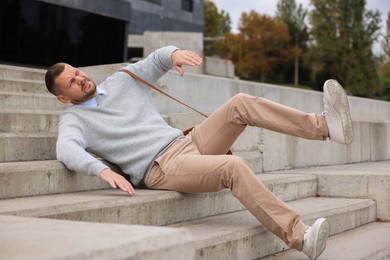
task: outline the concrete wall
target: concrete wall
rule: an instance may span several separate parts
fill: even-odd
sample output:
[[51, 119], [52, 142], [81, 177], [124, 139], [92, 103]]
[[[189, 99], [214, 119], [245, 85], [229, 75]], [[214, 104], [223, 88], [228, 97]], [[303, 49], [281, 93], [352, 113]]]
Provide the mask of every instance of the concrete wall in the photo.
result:
[[[231, 79], [206, 75], [196, 74], [189, 72], [189, 67], [185, 67], [185, 74], [181, 77], [173, 70], [169, 72], [158, 81], [156, 85], [183, 101], [206, 113], [211, 113], [228, 99], [234, 95], [241, 92], [263, 97], [271, 100], [306, 112], [321, 113], [323, 109], [323, 92], [281, 86], [270, 84], [253, 82], [236, 79]], [[390, 102], [376, 100], [372, 99], [348, 96], [353, 120], [356, 121], [379, 122], [390, 122]], [[115, 64], [85, 67], [81, 68], [95, 79], [95, 83], [99, 83], [114, 72], [125, 66], [126, 63]], [[164, 96], [158, 93], [154, 93], [155, 102], [161, 113], [165, 114], [172, 113], [187, 113], [192, 111], [185, 107], [169, 100]]]
[[[156, 49], [168, 45], [173, 45], [182, 49], [191, 50], [202, 56], [203, 51], [203, 34], [199, 33], [177, 32], [154, 32], [148, 31], [141, 35], [128, 35], [128, 48], [139, 48], [143, 49], [143, 58], [145, 57]], [[187, 71], [191, 73], [203, 74], [231, 78], [235, 78], [234, 69], [234, 65], [231, 61], [213, 57], [204, 57], [203, 66], [194, 68], [188, 67]], [[142, 57], [135, 57], [137, 59]]]
[[228, 78], [233, 78], [235, 77], [234, 70], [234, 65], [231, 60], [229, 60], [211, 57], [205, 57], [204, 63], [205, 69], [205, 74], [210, 75], [223, 77]]
[[[263, 97], [288, 106], [307, 112], [320, 113], [323, 109], [323, 92], [286, 87], [263, 83], [258, 83], [236, 79], [232, 79], [203, 75], [197, 75], [188, 73], [181, 77], [175, 72], [170, 72], [161, 78], [158, 84], [168, 91], [184, 101], [205, 112], [209, 113], [213, 111], [230, 97], [237, 93], [241, 92]], [[380, 101], [371, 99], [349, 96], [351, 110], [353, 120], [376, 122], [390, 121], [390, 102]], [[183, 112], [190, 112], [187, 108], [166, 101], [164, 97], [156, 96], [156, 101], [162, 113]]]

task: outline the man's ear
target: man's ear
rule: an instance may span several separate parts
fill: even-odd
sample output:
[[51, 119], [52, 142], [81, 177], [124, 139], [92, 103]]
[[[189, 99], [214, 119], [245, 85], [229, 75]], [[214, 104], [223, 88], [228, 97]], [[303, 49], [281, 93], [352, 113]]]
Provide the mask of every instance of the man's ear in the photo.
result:
[[68, 104], [72, 102], [68, 99], [68, 98], [63, 95], [58, 95], [56, 96], [59, 101], [65, 104]]

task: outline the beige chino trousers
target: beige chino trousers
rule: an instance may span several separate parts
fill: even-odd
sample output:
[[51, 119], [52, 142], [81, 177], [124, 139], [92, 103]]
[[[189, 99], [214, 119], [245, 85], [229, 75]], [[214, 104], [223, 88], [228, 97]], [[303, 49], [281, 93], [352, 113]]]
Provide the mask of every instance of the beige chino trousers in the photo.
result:
[[301, 220], [298, 214], [266, 188], [259, 180], [244, 160], [237, 156], [225, 154], [248, 125], [260, 127], [274, 131], [308, 139], [325, 140], [328, 136], [328, 129], [324, 116], [305, 113], [270, 101], [266, 99], [245, 94], [238, 94], [230, 99], [200, 124], [195, 127], [189, 135], [174, 142], [170, 148], [157, 159], [146, 182], [147, 186], [152, 189], [158, 189], [173, 190], [185, 193], [210, 192], [215, 192], [225, 188], [231, 189], [233, 195], [265, 226], [273, 233], [283, 240], [290, 247], [301, 251], [304, 232], [307, 227]]

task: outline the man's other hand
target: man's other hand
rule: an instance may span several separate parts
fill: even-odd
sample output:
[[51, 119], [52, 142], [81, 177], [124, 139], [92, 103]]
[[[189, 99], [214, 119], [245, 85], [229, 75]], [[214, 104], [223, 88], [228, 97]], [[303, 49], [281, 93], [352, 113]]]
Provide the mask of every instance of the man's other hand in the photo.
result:
[[179, 73], [181, 77], [184, 73], [184, 71], [182, 67], [183, 65], [194, 66], [198, 66], [202, 64], [202, 58], [194, 52], [186, 50], [182, 50], [178, 49], [179, 50], [174, 51], [172, 55], [172, 61], [175, 68]]
[[134, 195], [135, 191], [131, 184], [122, 176], [111, 170], [112, 169], [107, 168], [102, 171], [99, 176], [101, 180], [107, 183], [114, 189], [118, 188], [118, 187], [123, 191], [130, 195]]

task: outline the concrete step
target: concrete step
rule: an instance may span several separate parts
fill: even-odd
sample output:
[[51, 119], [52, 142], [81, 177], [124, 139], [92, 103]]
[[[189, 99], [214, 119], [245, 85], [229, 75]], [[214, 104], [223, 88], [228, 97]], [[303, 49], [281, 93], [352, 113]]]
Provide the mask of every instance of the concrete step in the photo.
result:
[[59, 102], [53, 95], [49, 94], [24, 93], [22, 92], [0, 92], [0, 108], [1, 110], [5, 109], [10, 110], [14, 109], [17, 110], [51, 110], [60, 111], [64, 109], [65, 105]]
[[0, 64], [0, 79], [11, 78], [19, 79], [23, 79], [36, 80], [43, 81], [46, 71], [47, 70], [41, 69], [30, 68], [17, 66], [7, 65]]
[[378, 217], [390, 222], [390, 161], [380, 161], [378, 162], [369, 162], [356, 164], [338, 165], [301, 169], [297, 169], [289, 171], [282, 171], [287, 174], [315, 174], [318, 178], [318, 194], [321, 196], [340, 197], [353, 198], [370, 198], [375, 200], [377, 204], [377, 213]]
[[58, 111], [34, 110], [4, 110], [0, 110], [0, 133], [41, 133], [56, 134], [58, 131], [59, 118], [60, 112]]
[[[2, 133], [0, 130], [0, 144], [5, 148], [0, 151], [0, 162], [28, 161], [35, 160], [56, 160], [56, 142], [57, 138], [56, 127], [58, 123], [57, 118], [53, 119], [53, 121], [46, 121], [46, 119], [50, 119], [51, 117], [47, 115], [41, 115], [37, 114], [35, 118], [43, 118], [43, 122], [37, 121], [32, 121], [33, 118], [25, 120], [29, 120], [25, 126], [26, 130], [41, 129], [39, 128], [45, 127], [48, 132], [43, 132], [39, 131], [35, 132], [8, 132]], [[245, 151], [243, 152], [234, 153], [246, 159], [255, 172], [262, 172], [261, 155], [258, 151]], [[17, 121], [26, 119], [14, 117], [16, 114], [3, 115], [8, 120]], [[8, 125], [3, 128], [12, 130], [24, 128], [21, 124], [13, 125]]]
[[157, 259], [165, 260], [172, 259], [194, 259], [194, 248], [191, 235], [184, 231], [165, 227], [130, 226], [126, 225], [94, 223], [30, 218], [13, 217], [9, 216], [0, 216], [0, 224], [2, 228], [0, 239], [0, 259], [27, 260], [66, 259], [70, 260], [89, 259], [129, 259], [133, 260], [144, 259], [148, 260]]
[[[99, 179], [81, 174], [77, 174], [69, 170], [61, 163], [55, 160], [40, 160], [36, 161], [4, 162], [0, 163], [0, 182], [4, 183], [0, 192], [0, 199], [4, 198], [8, 198], [43, 195], [81, 191], [95, 190], [109, 187], [102, 184]], [[256, 153], [246, 152], [236, 154], [246, 160], [253, 169], [256, 169], [258, 160]], [[120, 170], [113, 165], [106, 162], [114, 171], [120, 172]], [[8, 156], [12, 151], [12, 145], [9, 145]], [[25, 183], [21, 188], [20, 183]], [[17, 154], [20, 158], [23, 155]], [[25, 154], [28, 151], [24, 150]], [[51, 151], [53, 154], [55, 151]]]
[[[337, 259], [338, 260], [383, 260], [390, 259], [390, 223], [374, 222], [342, 233], [329, 238], [326, 249], [320, 257], [320, 259], [329, 260]], [[303, 260], [307, 259], [303, 254], [293, 250], [288, 250], [274, 255], [263, 258], [260, 259], [265, 260], [283, 260], [288, 259]]]
[[39, 93], [44, 93], [48, 94], [49, 93], [47, 90], [44, 82], [43, 79], [39, 80], [20, 79], [18, 78], [5, 78], [1, 79], [0, 77], [0, 91], [14, 92], [18, 92]]
[[108, 185], [101, 182], [99, 178], [92, 177], [81, 174], [77, 174], [69, 170], [60, 162], [53, 160], [45, 160], [42, 161], [12, 162], [0, 163], [0, 186], [2, 187], [0, 191], [0, 199], [4, 199], [18, 197], [22, 197], [73, 192], [91, 190], [105, 189], [109, 187]]
[[56, 154], [55, 147], [57, 138], [56, 134], [45, 134], [13, 133], [0, 133], [0, 147], [4, 147], [0, 151], [0, 162], [26, 161], [37, 160], [52, 160], [56, 158]]
[[[0, 215], [12, 215], [82, 221], [129, 224], [154, 225], [164, 225], [236, 211], [244, 209], [240, 202], [234, 197], [228, 189], [213, 193], [184, 194], [172, 191], [167, 191], [143, 189], [136, 189], [136, 196], [125, 195], [121, 190], [104, 190], [72, 193], [0, 200]], [[283, 200], [288, 201], [314, 196], [316, 192], [316, 180], [315, 176], [283, 175], [266, 175], [262, 174], [257, 176], [272, 191]], [[11, 186], [17, 188], [16, 181]]]
[[[247, 211], [242, 211], [205, 218], [172, 225], [170, 227], [180, 228], [190, 232], [195, 240], [196, 254], [196, 259], [255, 259], [269, 255], [277, 252], [286, 249], [286, 245], [263, 226]], [[338, 234], [376, 220], [375, 208], [375, 202], [368, 199], [346, 199], [324, 198], [307, 198], [294, 201], [288, 203], [292, 208], [298, 212], [304, 222], [310, 225], [317, 219], [321, 217], [326, 217], [329, 221], [331, 225], [331, 234]], [[286, 259], [294, 259], [292, 258], [283, 258]]]

